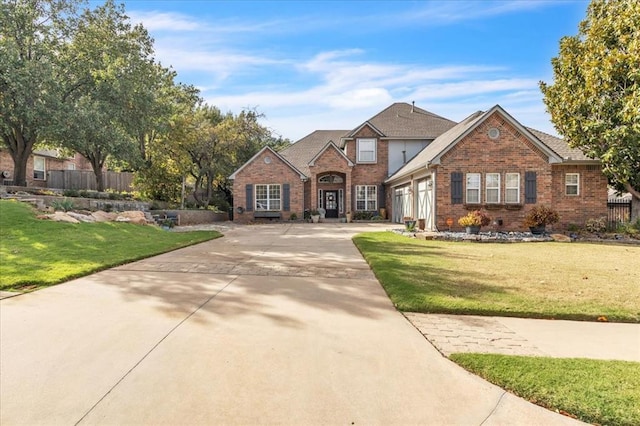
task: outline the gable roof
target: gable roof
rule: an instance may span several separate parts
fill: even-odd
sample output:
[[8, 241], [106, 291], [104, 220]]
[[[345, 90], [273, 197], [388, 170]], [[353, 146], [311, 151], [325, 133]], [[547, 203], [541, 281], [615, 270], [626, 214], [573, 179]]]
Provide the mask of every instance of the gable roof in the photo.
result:
[[257, 158], [265, 151], [270, 151], [271, 153], [282, 161], [294, 171], [299, 174], [301, 179], [305, 179], [307, 177], [302, 173], [293, 165], [285, 158], [271, 148], [266, 146], [257, 153], [229, 176], [229, 179], [235, 179], [237, 174], [242, 170], [249, 164], [251, 163]]
[[289, 161], [296, 169], [307, 176], [310, 176], [309, 164], [328, 143], [332, 142], [336, 143], [340, 141], [341, 137], [346, 134], [349, 130], [317, 130], [287, 147], [279, 153], [282, 157]]
[[313, 166], [315, 162], [327, 149], [332, 148], [344, 159], [349, 166], [354, 166], [354, 164], [338, 146], [331, 140], [309, 161], [308, 165]]
[[[470, 115], [448, 131], [438, 137], [411, 160], [385, 181], [388, 182], [409, 174], [432, 163], [438, 164], [442, 156], [452, 148], [467, 135], [495, 112], [497, 112], [519, 131], [527, 137], [547, 155], [549, 156], [550, 163], [559, 163], [563, 161], [562, 157], [553, 149], [540, 139], [529, 129], [523, 126], [503, 109], [500, 105], [496, 105], [486, 112], [478, 111]], [[554, 143], [565, 144], [561, 139], [555, 138]], [[550, 134], [548, 138], [553, 138]]]
[[347, 139], [351, 138], [363, 127], [367, 124], [375, 130], [382, 136], [386, 138], [411, 139], [434, 139], [457, 124], [453, 121], [437, 115], [408, 103], [400, 102], [402, 103], [394, 103], [359, 126], [350, 132], [344, 137]]

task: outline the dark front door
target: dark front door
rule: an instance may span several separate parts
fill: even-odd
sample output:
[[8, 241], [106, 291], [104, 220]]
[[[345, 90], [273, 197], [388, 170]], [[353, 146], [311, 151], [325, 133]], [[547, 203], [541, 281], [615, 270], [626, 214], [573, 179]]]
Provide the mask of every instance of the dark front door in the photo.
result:
[[338, 191], [324, 191], [324, 204], [326, 212], [325, 217], [328, 218], [338, 218]]

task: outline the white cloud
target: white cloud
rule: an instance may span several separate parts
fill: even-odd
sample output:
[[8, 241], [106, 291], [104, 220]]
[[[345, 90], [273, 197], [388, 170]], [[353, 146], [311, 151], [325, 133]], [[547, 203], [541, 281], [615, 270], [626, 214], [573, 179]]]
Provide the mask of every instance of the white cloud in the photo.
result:
[[149, 31], [170, 31], [174, 32], [189, 31], [196, 31], [202, 29], [202, 27], [199, 22], [190, 16], [174, 12], [161, 12], [153, 11], [149, 12], [137, 11], [128, 12], [128, 15], [133, 23], [142, 23], [145, 28]]

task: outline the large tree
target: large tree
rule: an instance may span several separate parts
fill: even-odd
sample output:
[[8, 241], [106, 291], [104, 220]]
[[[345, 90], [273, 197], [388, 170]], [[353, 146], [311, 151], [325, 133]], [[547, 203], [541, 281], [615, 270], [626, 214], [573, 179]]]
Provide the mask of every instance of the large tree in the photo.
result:
[[52, 116], [50, 112], [58, 108], [62, 95], [60, 82], [64, 77], [64, 69], [58, 66], [57, 56], [62, 45], [73, 36], [75, 25], [74, 17], [79, 1], [75, 0], [2, 0], [0, 4], [0, 137], [7, 148], [14, 162], [14, 174], [13, 179], [17, 185], [26, 186], [26, 164], [35, 147], [51, 124]]
[[49, 135], [56, 144], [80, 153], [89, 160], [95, 173], [98, 191], [103, 189], [102, 172], [108, 157], [133, 164], [139, 163], [141, 155], [138, 144], [139, 134], [149, 130], [148, 124], [157, 114], [157, 98], [154, 94], [165, 76], [171, 74], [153, 61], [153, 42], [142, 25], [132, 26], [124, 12], [123, 6], [117, 6], [109, 0], [105, 4], [92, 10], [86, 10], [79, 18], [75, 37], [62, 49], [61, 60], [67, 64], [68, 78], [59, 83], [65, 88], [63, 102], [55, 113], [56, 118]]
[[559, 55], [552, 59], [554, 84], [540, 83], [547, 109], [558, 132], [565, 137], [570, 146], [582, 150], [588, 157], [600, 159], [604, 166], [604, 172], [617, 189], [631, 193], [636, 203], [640, 200], [640, 3], [636, 0], [593, 0], [588, 7], [586, 19], [580, 23], [578, 35], [561, 38]]

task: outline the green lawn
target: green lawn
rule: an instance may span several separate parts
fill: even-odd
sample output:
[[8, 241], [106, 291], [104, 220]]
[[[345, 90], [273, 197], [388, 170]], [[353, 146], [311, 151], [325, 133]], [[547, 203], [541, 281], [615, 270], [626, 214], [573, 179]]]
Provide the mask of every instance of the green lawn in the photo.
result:
[[0, 201], [0, 289], [5, 290], [29, 289], [55, 284], [111, 267], [222, 236], [215, 232], [200, 232], [178, 233], [164, 231], [157, 227], [136, 225], [125, 223], [90, 223], [70, 224], [36, 219], [36, 212], [31, 206], [13, 201]]
[[638, 263], [640, 256], [640, 246], [625, 246], [571, 243], [482, 243], [415, 240], [389, 232], [372, 232], [355, 236], [354, 241], [397, 308], [402, 311], [434, 313], [468, 314], [584, 320], [594, 321], [604, 315], [609, 321], [640, 322], [640, 269]]
[[560, 359], [533, 357], [510, 356], [491, 354], [453, 354], [450, 358], [470, 371], [503, 388], [523, 398], [554, 411], [570, 413], [585, 422], [606, 425], [640, 425], [640, 363], [581, 359]]

